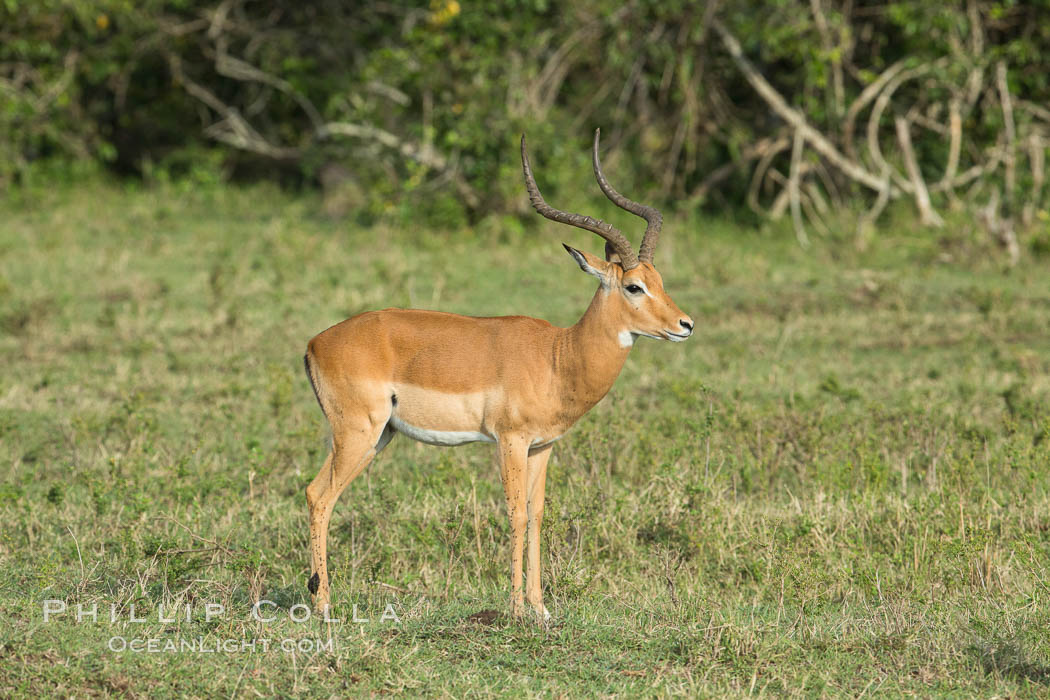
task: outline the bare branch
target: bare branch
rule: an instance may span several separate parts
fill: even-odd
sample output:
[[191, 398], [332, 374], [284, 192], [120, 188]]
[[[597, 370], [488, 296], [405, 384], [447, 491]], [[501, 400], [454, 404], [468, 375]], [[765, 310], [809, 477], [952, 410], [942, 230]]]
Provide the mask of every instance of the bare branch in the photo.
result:
[[989, 159], [985, 162], [972, 166], [958, 175], [951, 181], [941, 181], [929, 189], [935, 192], [946, 192], [964, 186], [981, 178], [997, 169], [1004, 156], [1004, 149], [996, 147], [989, 150]]
[[974, 66], [970, 72], [967, 83], [966, 99], [967, 111], [973, 108], [977, 101], [982, 90], [983, 80], [983, 71], [981, 67], [980, 60], [984, 52], [984, 34], [977, 0], [968, 0], [967, 7], [967, 13], [970, 26], [971, 48], [971, 60], [974, 61]]
[[895, 122], [897, 135], [906, 167], [910, 177], [920, 215], [920, 220], [925, 226], [943, 227], [944, 221], [931, 206], [929, 194], [917, 163], [911, 143], [908, 121], [903, 117], [896, 117]]
[[798, 243], [802, 247], [806, 249], [809, 245], [809, 240], [802, 220], [800, 203], [799, 184], [801, 158], [805, 143], [802, 130], [797, 128], [794, 135], [792, 147], [791, 161], [788, 184], [789, 199], [793, 225]]
[[573, 31], [552, 54], [547, 60], [536, 79], [527, 89], [530, 104], [538, 115], [543, 115], [548, 111], [557, 99], [561, 87], [573, 63], [568, 59], [574, 50], [599, 36], [604, 22], [617, 22], [631, 7], [625, 4], [608, 18], [600, 17], [594, 19]]
[[752, 65], [744, 56], [740, 44], [719, 20], [712, 19], [712, 26], [720, 36], [731, 57], [751, 85], [778, 115], [794, 127], [801, 137], [810, 143], [814, 149], [850, 178], [872, 190], [879, 191], [881, 184], [878, 178], [860, 165], [844, 156], [830, 141], [808, 123], [804, 115], [788, 105], [784, 99]]
[[996, 83], [1004, 119], [1004, 132], [1006, 143], [1006, 155], [1004, 160], [1005, 176], [1004, 204], [1007, 217], [1012, 216], [1013, 197], [1016, 186], [1016, 129], [1014, 120], [1012, 103], [1007, 80], [1007, 68], [1005, 62], [1000, 60], [996, 66]]
[[949, 183], [954, 179], [958, 168], [962, 138], [962, 121], [959, 99], [952, 99], [949, 106], [949, 152], [944, 174], [938, 185]]
[[[373, 140], [398, 152], [403, 156], [439, 171], [452, 170], [448, 160], [427, 143], [421, 146], [402, 139], [391, 133], [377, 127], [346, 122], [327, 122], [319, 128], [317, 134], [320, 139], [335, 136], [343, 136]], [[480, 198], [461, 175], [456, 174], [453, 180], [460, 194], [468, 205], [475, 208], [480, 204]]]
[[843, 123], [843, 142], [845, 150], [852, 158], [856, 158], [853, 142], [853, 137], [856, 120], [860, 113], [870, 102], [874, 100], [886, 85], [890, 81], [905, 68], [906, 63], [903, 58], [890, 66], [874, 81], [865, 88], [857, 99], [850, 105]]
[[1050, 123], [1050, 109], [1047, 108], [1033, 102], [1019, 99], [1017, 102], [1017, 107], [1030, 113], [1034, 116], [1046, 122]]
[[402, 91], [394, 87], [376, 80], [371, 80], [365, 86], [367, 90], [375, 94], [383, 97], [401, 106], [408, 106], [411, 101], [409, 96]]
[[772, 151], [776, 154], [787, 148], [790, 144], [789, 140], [783, 137], [776, 139], [766, 137], [744, 148], [737, 158], [731, 159], [718, 168], [708, 174], [704, 179], [690, 194], [688, 200], [693, 202], [704, 199], [712, 188], [726, 179], [734, 172], [742, 169], [744, 165], [758, 158], [764, 158]]
[[890, 198], [890, 174], [888, 170], [883, 170], [882, 174], [883, 188], [880, 190], [875, 202], [866, 214], [859, 218], [856, 229], [856, 236], [858, 243], [865, 239], [867, 231], [871, 228], [886, 206]]
[[311, 101], [293, 87], [289, 82], [268, 73], [236, 57], [229, 55], [226, 51], [226, 42], [220, 39], [217, 45], [217, 52], [215, 60], [216, 71], [221, 75], [240, 81], [249, 81], [262, 83], [270, 86], [279, 91], [288, 95], [294, 99], [310, 120], [315, 129], [319, 128], [324, 121]]
[[1020, 259], [1020, 247], [1010, 218], [1000, 218], [999, 213], [999, 193], [998, 189], [994, 189], [987, 205], [977, 211], [977, 218], [985, 228], [1007, 252], [1010, 266], [1016, 266]]
[[759, 190], [769, 167], [776, 156], [789, 147], [790, 143], [787, 138], [781, 138], [769, 144], [761, 153], [760, 159], [751, 178], [747, 197], [747, 201], [752, 210], [761, 214], [761, 208], [758, 198]]
[[210, 39], [217, 39], [222, 32], [227, 17], [235, 2], [239, 2], [241, 0], [223, 0], [212, 14], [207, 35]]
[[205, 134], [215, 139], [236, 147], [280, 160], [294, 160], [301, 155], [297, 148], [282, 147], [269, 142], [246, 121], [235, 108], [228, 105], [207, 89], [186, 76], [182, 69], [180, 60], [175, 54], [168, 54], [168, 61], [174, 79], [184, 87], [189, 94], [202, 102], [223, 117], [223, 121], [211, 125], [205, 129]]
[[932, 64], [925, 64], [915, 68], [904, 71], [891, 81], [875, 101], [867, 124], [867, 142], [869, 155], [874, 163], [883, 171], [888, 170], [894, 183], [903, 191], [909, 194], [913, 194], [913, 187], [911, 181], [907, 180], [894, 168], [887, 162], [882, 154], [879, 139], [879, 130], [882, 114], [888, 105], [894, 93], [906, 81], [918, 77], [932, 69]]
[[1025, 204], [1022, 215], [1022, 221], [1025, 226], [1030, 226], [1033, 220], [1035, 211], [1041, 206], [1042, 192], [1045, 180], [1045, 160], [1046, 146], [1041, 133], [1037, 130], [1031, 133], [1028, 140], [1029, 161], [1032, 175], [1031, 193], [1028, 200]]
[[[844, 108], [844, 86], [841, 57], [833, 57], [829, 59], [832, 74], [833, 106], [836, 118], [841, 115]], [[830, 56], [834, 56], [835, 46], [827, 20], [822, 8], [822, 0], [810, 0], [811, 7], [824, 50]]]

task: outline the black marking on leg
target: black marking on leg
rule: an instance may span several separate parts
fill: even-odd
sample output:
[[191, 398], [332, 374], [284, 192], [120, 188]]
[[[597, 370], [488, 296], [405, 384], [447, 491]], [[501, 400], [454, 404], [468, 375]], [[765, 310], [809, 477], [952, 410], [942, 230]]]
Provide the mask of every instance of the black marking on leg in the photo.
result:
[[393, 405], [396, 406], [398, 402], [398, 398], [397, 398], [396, 394], [392, 394], [391, 400]]
[[310, 578], [308, 582], [308, 589], [311, 595], [315, 594], [319, 588], [319, 575], [316, 571]]

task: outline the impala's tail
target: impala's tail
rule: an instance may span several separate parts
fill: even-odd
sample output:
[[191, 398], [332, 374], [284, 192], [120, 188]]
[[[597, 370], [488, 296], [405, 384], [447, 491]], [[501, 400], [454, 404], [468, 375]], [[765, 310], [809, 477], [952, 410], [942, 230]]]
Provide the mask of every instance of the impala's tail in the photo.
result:
[[321, 397], [318, 387], [317, 378], [315, 377], [313, 364], [312, 364], [309, 349], [303, 358], [306, 373], [309, 380], [317, 401], [327, 420], [328, 414]]

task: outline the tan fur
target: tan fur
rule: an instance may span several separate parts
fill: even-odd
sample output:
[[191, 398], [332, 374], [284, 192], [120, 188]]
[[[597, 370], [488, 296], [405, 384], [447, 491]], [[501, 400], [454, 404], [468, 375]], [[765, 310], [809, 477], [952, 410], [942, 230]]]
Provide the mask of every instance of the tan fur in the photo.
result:
[[[586, 312], [575, 326], [561, 329], [541, 320], [525, 317], [476, 318], [429, 311], [390, 309], [360, 314], [326, 330], [309, 342], [306, 359], [308, 372], [333, 432], [333, 450], [307, 491], [310, 514], [314, 606], [321, 611], [330, 603], [330, 592], [326, 566], [326, 535], [334, 501], [393, 435], [398, 421], [417, 430], [475, 434], [495, 442], [511, 523], [511, 603], [514, 614], [523, 614], [522, 565], [524, 537], [528, 527], [528, 603], [545, 616], [540, 585], [539, 541], [547, 464], [554, 442], [609, 391], [631, 349], [621, 343], [624, 332], [684, 340], [693, 324], [665, 293], [659, 272], [647, 261], [626, 272], [621, 265], [570, 249], [583, 269], [599, 277], [601, 284]], [[630, 284], [644, 285], [650, 294], [629, 294]]]

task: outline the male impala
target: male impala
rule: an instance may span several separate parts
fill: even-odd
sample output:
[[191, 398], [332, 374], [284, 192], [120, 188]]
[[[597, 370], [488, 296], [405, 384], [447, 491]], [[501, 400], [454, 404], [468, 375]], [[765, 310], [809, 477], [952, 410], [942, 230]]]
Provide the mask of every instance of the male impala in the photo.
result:
[[543, 514], [546, 470], [553, 443], [606, 394], [616, 380], [637, 335], [680, 342], [692, 335], [693, 323], [668, 296], [652, 260], [662, 221], [660, 212], [619, 195], [607, 182], [599, 165], [599, 131], [595, 131], [593, 169], [603, 193], [618, 206], [645, 219], [648, 225], [637, 257], [621, 232], [602, 221], [553, 209], [543, 200], [533, 176], [522, 136], [521, 153], [526, 188], [533, 208], [546, 218], [594, 232], [606, 240], [605, 259], [565, 246], [582, 270], [600, 279], [599, 287], [583, 317], [571, 328], [558, 328], [543, 320], [519, 316], [479, 318], [432, 311], [393, 309], [361, 313], [317, 335], [309, 342], [304, 363], [315, 394], [332, 430], [332, 450], [319, 473], [305, 491], [310, 514], [311, 574], [308, 585], [316, 610], [323, 611], [331, 601], [326, 562], [326, 536], [334, 503], [342, 491], [398, 433], [428, 444], [450, 446], [479, 441], [495, 443], [511, 524], [511, 604], [514, 615], [523, 616], [522, 565], [524, 536], [528, 524], [528, 603], [547, 620], [540, 583], [540, 528]]

